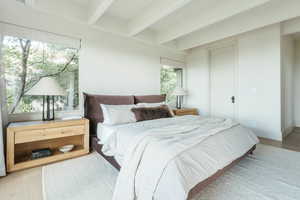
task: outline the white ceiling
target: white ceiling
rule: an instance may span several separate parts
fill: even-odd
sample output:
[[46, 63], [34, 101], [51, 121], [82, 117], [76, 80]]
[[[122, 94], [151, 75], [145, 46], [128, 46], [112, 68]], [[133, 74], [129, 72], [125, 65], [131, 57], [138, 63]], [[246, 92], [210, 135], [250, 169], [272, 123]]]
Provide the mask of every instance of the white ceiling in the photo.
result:
[[126, 0], [115, 0], [112, 4], [110, 8], [108, 9], [107, 13], [112, 16], [117, 17], [124, 20], [129, 20], [137, 16], [147, 8], [151, 3], [155, 3], [162, 0]]
[[[39, 10], [90, 25], [95, 28], [127, 37], [135, 38], [145, 42], [177, 49], [184, 50], [195, 47], [195, 45], [201, 45], [209, 41], [208, 37], [212, 35], [226, 37], [224, 33], [228, 32], [228, 36], [232, 36], [233, 29], [237, 32], [244, 30], [246, 25], [259, 28], [264, 25], [282, 21], [292, 17], [300, 16], [300, 4], [299, 0], [290, 0], [286, 1], [278, 0], [180, 0], [24, 0], [26, 5]], [[288, 13], [282, 9], [282, 13], [278, 14], [278, 8], [282, 7], [291, 8]], [[217, 32], [214, 30], [226, 24], [221, 31]], [[250, 20], [256, 18], [256, 21]], [[261, 13], [259, 15], [254, 13]]]
[[203, 10], [207, 10], [211, 8], [212, 7], [214, 7], [219, 0], [201, 0], [197, 1], [191, 1], [191, 3], [190, 3], [166, 17], [161, 20], [152, 26], [153, 29], [158, 31], [168, 29], [168, 27], [173, 26], [178, 26], [179, 24], [183, 24], [188, 23], [189, 19], [192, 19], [199, 18], [199, 16]]
[[91, 2], [91, 0], [73, 0], [75, 3], [85, 6], [89, 5]]

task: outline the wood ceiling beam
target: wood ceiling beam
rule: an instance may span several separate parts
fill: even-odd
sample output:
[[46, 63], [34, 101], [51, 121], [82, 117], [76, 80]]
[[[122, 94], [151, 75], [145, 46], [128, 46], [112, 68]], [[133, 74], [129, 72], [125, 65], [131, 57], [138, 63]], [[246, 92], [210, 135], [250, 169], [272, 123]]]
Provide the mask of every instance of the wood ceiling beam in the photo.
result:
[[94, 8], [91, 14], [88, 19], [88, 24], [92, 25], [96, 23], [104, 14], [109, 8], [115, 0], [103, 0], [96, 8], [95, 10]]
[[134, 36], [140, 33], [149, 27], [157, 22], [162, 19], [181, 8], [192, 1], [194, 0], [172, 0], [170, 1], [161, 1], [155, 4], [150, 5], [147, 9], [142, 12], [142, 14], [137, 16], [128, 23], [129, 36]]

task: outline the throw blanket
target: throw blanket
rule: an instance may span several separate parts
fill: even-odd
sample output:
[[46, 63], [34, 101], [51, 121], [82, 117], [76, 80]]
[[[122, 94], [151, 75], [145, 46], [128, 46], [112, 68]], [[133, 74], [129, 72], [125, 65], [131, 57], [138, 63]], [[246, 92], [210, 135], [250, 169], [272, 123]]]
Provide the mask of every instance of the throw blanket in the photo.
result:
[[[125, 157], [123, 163], [116, 185], [113, 197], [113, 200], [152, 200], [161, 177], [168, 163], [178, 155], [190, 148], [200, 143], [208, 137], [239, 124], [229, 119], [205, 118], [207, 119], [200, 120], [195, 123], [195, 121], [188, 121], [183, 124], [178, 125], [174, 125], [148, 130], [146, 134], [141, 134], [141, 136], [137, 136], [131, 144]], [[142, 185], [137, 189], [136, 185], [138, 184]], [[142, 163], [148, 163], [146, 165]]]

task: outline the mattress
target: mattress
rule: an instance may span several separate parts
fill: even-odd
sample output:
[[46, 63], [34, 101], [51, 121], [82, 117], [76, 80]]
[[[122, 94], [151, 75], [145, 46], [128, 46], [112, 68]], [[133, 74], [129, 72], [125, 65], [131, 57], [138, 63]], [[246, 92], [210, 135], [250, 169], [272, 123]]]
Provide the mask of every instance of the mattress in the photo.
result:
[[[97, 137], [99, 140], [98, 144], [105, 144], [112, 135], [117, 133], [119, 129], [120, 128], [125, 125], [106, 125], [102, 123], [98, 123], [97, 126]], [[112, 155], [118, 163], [121, 167], [121, 165], [123, 158], [124, 154], [114, 154], [116, 155]]]
[[[204, 180], [219, 170], [223, 167], [229, 165], [231, 162], [245, 154], [252, 146], [258, 143], [258, 139], [250, 130], [238, 125], [211, 136], [206, 139], [198, 145], [192, 147], [172, 160], [167, 166], [161, 178], [155, 194], [155, 199], [186, 199], [189, 192], [194, 186], [198, 184], [200, 180]], [[111, 143], [104, 148], [104, 153], [109, 156], [114, 156], [118, 163], [122, 166], [123, 159], [128, 145], [132, 139], [137, 134], [148, 129], [177, 123], [181, 120], [189, 120], [195, 117], [191, 116], [185, 116], [175, 119], [163, 119], [127, 124], [112, 126], [98, 124], [97, 136], [102, 144]], [[108, 141], [112, 138], [118, 138], [114, 142]], [[170, 190], [170, 188], [177, 188], [175, 189]]]
[[97, 137], [101, 142], [103, 145], [111, 135], [116, 131], [118, 126], [114, 125], [106, 125], [102, 123], [98, 123], [97, 126]]

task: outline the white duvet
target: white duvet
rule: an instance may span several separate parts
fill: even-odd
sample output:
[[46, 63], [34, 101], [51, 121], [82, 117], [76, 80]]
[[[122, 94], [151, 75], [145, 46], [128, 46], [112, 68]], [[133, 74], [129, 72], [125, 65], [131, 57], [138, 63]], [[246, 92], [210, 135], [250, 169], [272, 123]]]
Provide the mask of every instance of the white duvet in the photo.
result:
[[242, 127], [233, 121], [228, 119], [214, 118], [205, 118], [197, 116], [186, 116], [141, 122], [115, 126], [110, 128], [110, 133], [102, 142], [104, 146], [103, 150], [106, 155], [115, 156], [122, 166], [117, 182], [115, 190], [113, 200], [139, 200], [164, 199], [181, 200], [186, 199], [189, 191], [198, 183], [204, 180], [236, 159], [244, 154], [254, 145], [258, 143], [257, 137], [249, 130]]

